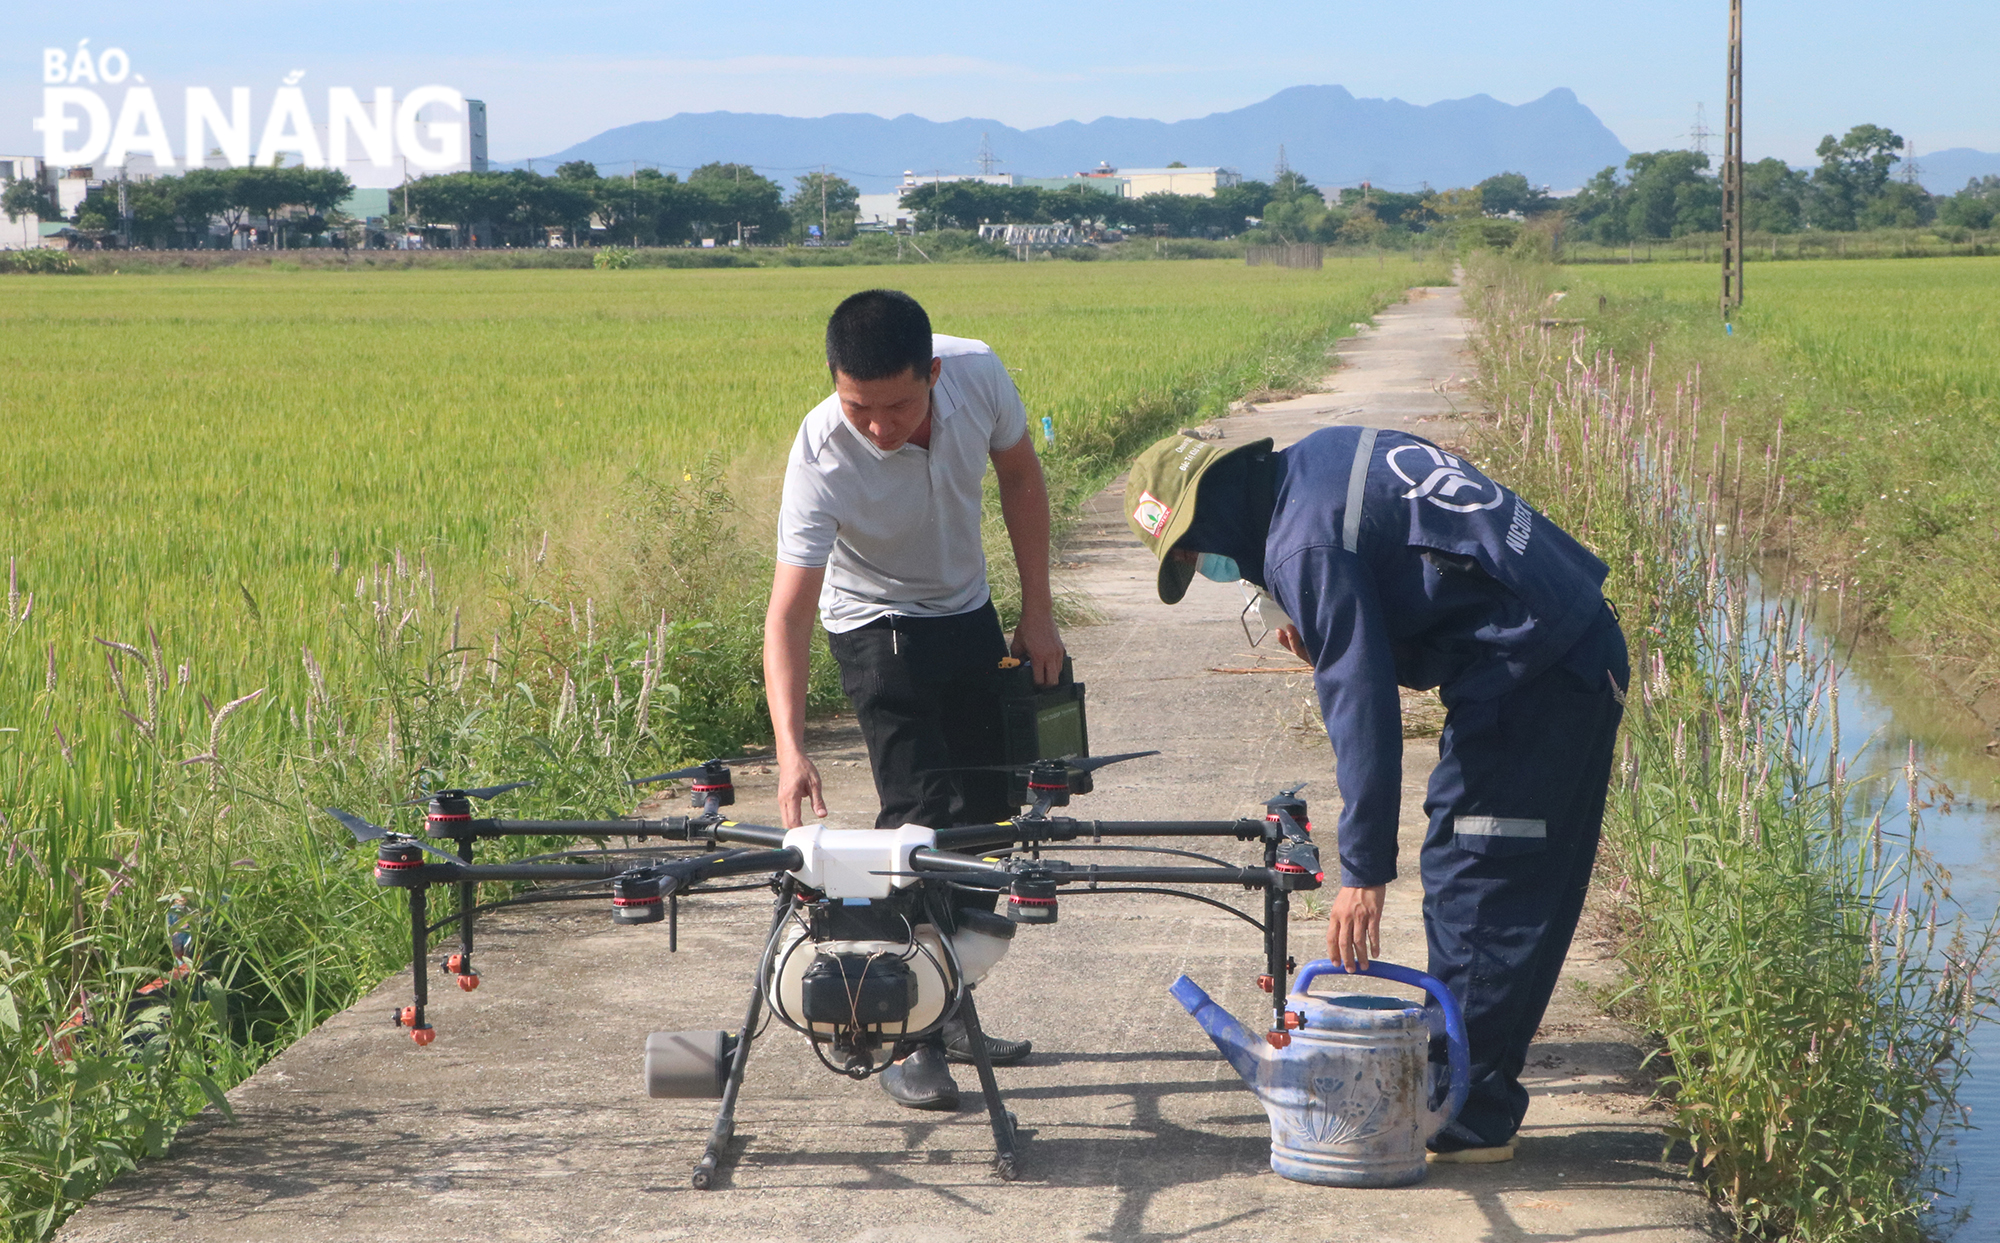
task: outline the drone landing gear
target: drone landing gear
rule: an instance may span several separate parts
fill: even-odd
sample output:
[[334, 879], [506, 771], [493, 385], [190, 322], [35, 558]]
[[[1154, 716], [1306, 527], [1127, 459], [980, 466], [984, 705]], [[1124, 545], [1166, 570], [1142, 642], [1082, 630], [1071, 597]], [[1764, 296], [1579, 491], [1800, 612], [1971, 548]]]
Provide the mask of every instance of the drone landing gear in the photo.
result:
[[756, 1028], [761, 1016], [763, 998], [761, 989], [753, 987], [749, 1008], [731, 1059], [728, 1073], [724, 1083], [720, 1108], [704, 1153], [691, 1176], [692, 1186], [699, 1190], [711, 1189], [722, 1153], [732, 1139], [734, 1131], [734, 1114]]
[[986, 1038], [979, 1022], [971, 991], [967, 990], [960, 1003], [959, 1015], [965, 1026], [983, 1096], [986, 1102], [995, 1146], [994, 1172], [1002, 1181], [1014, 1181], [1018, 1175], [1013, 1116], [1005, 1107], [1000, 1095]]

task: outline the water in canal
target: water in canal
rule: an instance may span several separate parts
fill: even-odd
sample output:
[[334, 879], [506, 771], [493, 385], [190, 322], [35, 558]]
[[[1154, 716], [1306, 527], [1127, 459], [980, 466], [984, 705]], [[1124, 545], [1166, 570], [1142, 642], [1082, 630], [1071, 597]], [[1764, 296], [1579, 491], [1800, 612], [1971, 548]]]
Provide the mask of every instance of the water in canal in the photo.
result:
[[[1842, 662], [1840, 712], [1850, 775], [1888, 777], [1887, 785], [1898, 790], [1911, 743], [1915, 744], [1924, 790], [1939, 783], [1951, 798], [1923, 811], [1924, 844], [1951, 874], [1953, 894], [1974, 924], [1990, 920], [2000, 902], [2000, 749], [1992, 732], [1921, 675], [1910, 658], [1890, 649], [1860, 644]], [[1971, 1215], [1955, 1237], [1966, 1240], [2000, 1238], [2000, 1022], [1989, 1021], [1975, 1031], [1970, 1077], [1961, 1090], [1960, 1103], [1970, 1108], [1971, 1126], [1952, 1135], [1943, 1156], [1957, 1161], [1958, 1173], [1940, 1214], [1964, 1211]], [[1898, 792], [1890, 802], [1891, 816], [1900, 816], [1903, 796]], [[1851, 635], [1839, 649], [1848, 653]]]

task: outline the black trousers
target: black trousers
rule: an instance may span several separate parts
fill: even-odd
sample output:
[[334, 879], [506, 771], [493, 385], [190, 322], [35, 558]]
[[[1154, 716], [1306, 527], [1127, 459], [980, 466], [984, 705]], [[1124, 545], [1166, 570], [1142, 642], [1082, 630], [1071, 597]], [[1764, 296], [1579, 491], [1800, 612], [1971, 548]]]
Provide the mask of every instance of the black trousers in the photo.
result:
[[[1472, 1092], [1449, 1132], [1464, 1146], [1501, 1145], [1513, 1138], [1527, 1112], [1528, 1094], [1519, 1081], [1530, 1044], [1553, 992], [1578, 922], [1596, 857], [1625, 685], [1630, 680], [1625, 643], [1610, 609], [1553, 668], [1494, 699], [1460, 703], [1450, 707], [1426, 801], [1429, 827], [1421, 858], [1430, 973], [1451, 988], [1463, 1007], [1471, 1056]], [[1443, 1040], [1433, 1041], [1433, 1060], [1443, 1060]]]
[[1008, 648], [991, 601], [976, 610], [943, 617], [890, 615], [857, 630], [829, 635], [829, 644], [865, 740], [881, 807], [876, 823], [879, 829], [914, 824], [935, 828], [1003, 821], [1019, 810], [1006, 802], [1006, 774], [947, 771], [965, 766], [999, 764], [1004, 760], [998, 667]]
[[[997, 764], [1005, 760], [997, 664], [1008, 652], [996, 611], [990, 601], [979, 609], [945, 617], [889, 616], [856, 630], [829, 635], [829, 645], [867, 746], [880, 805], [876, 828], [917, 824], [932, 828], [1005, 821], [1020, 810], [1008, 802], [1005, 773], [950, 771], [964, 766]], [[953, 907], [994, 911], [999, 893], [959, 889], [952, 893]], [[903, 1058], [921, 1044], [943, 1048], [942, 1031], [922, 1041], [899, 1041], [892, 1055]]]

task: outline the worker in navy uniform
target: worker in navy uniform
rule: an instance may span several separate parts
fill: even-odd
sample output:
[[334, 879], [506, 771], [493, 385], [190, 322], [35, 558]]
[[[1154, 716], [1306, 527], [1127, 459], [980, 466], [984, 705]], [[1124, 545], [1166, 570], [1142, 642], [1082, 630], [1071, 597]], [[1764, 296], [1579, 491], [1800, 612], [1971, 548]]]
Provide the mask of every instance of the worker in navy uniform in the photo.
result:
[[1282, 451], [1265, 439], [1228, 450], [1187, 436], [1167, 439], [1142, 454], [1131, 471], [1125, 507], [1133, 529], [1159, 559], [1158, 592], [1165, 603], [1178, 603], [1196, 575], [1260, 587], [1286, 614], [1279, 641], [1312, 666], [1343, 804], [1338, 826], [1340, 881], [1328, 925], [1328, 955], [1353, 970], [1378, 951], [1385, 886], [1396, 878], [1402, 737], [1399, 687], [1437, 690], [1448, 712], [1425, 802], [1428, 826], [1420, 857], [1430, 972], [1449, 986], [1465, 1010], [1472, 1064], [1471, 1094], [1457, 1118], [1431, 1142], [1431, 1160], [1469, 1163], [1510, 1160], [1529, 1097], [1518, 1080], [1578, 922], [1594, 861], [1628, 672], [1625, 641], [1601, 589], [1607, 567], [1588, 549], [1462, 458], [1416, 436], [1374, 428], [1336, 427], [1317, 431]]
[[[993, 823], [1014, 817], [1004, 773], [951, 770], [1004, 762], [1000, 662], [1010, 654], [1030, 659], [1037, 684], [1053, 685], [1061, 673], [1064, 649], [1054, 622], [1049, 577], [1050, 518], [1046, 486], [1018, 391], [1000, 358], [983, 342], [934, 333], [924, 308], [903, 292], [870, 289], [843, 300], [828, 321], [825, 352], [835, 391], [806, 416], [795, 439], [785, 476], [764, 650], [766, 691], [775, 732], [782, 825], [798, 827], [804, 802], [818, 818], [827, 814], [818, 771], [805, 749], [804, 725], [811, 626], [816, 608], [868, 750], [880, 804], [877, 828]], [[881, 1082], [891, 1097], [910, 1108], [954, 1110], [960, 1098], [946, 1062], [972, 1060], [967, 1028], [954, 1017], [937, 1037], [919, 1046], [901, 1046]], [[1020, 619], [1009, 643], [992, 602], [981, 538], [982, 481], [990, 461], [1022, 588]], [[996, 1064], [1019, 1062], [1030, 1044], [986, 1035], [987, 1051]], [[995, 895], [959, 892], [959, 904], [992, 910]]]

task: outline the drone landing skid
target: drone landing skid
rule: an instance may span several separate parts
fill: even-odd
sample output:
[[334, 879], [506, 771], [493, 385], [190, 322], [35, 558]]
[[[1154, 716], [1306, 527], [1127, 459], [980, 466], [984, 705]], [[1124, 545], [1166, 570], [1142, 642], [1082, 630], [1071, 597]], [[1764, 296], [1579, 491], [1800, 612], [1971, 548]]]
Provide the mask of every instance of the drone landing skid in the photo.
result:
[[[734, 1115], [755, 1034], [761, 1018], [764, 1001], [762, 985], [753, 987], [741, 1034], [730, 1053], [729, 1069], [722, 1085], [718, 1113], [702, 1157], [691, 1174], [691, 1185], [698, 1190], [713, 1190], [721, 1160], [734, 1134]], [[961, 995], [958, 1012], [966, 1028], [983, 1097], [986, 1103], [995, 1147], [994, 1171], [1001, 1180], [1013, 1181], [1019, 1176], [1014, 1119], [1001, 1098], [988, 1046], [969, 988]], [[777, 935], [791, 910], [794, 888], [789, 882], [780, 886], [764, 962], [757, 978], [761, 982], [771, 970], [771, 960], [779, 944]]]

